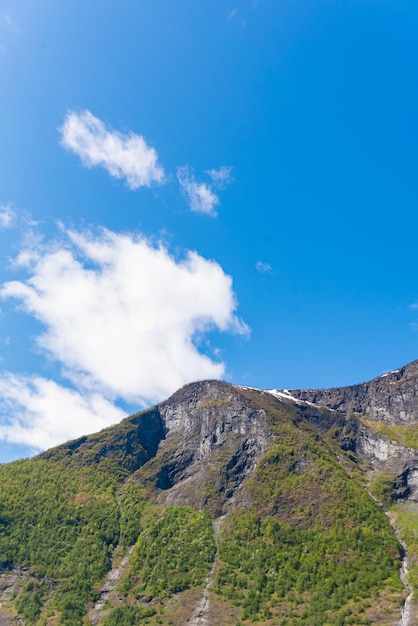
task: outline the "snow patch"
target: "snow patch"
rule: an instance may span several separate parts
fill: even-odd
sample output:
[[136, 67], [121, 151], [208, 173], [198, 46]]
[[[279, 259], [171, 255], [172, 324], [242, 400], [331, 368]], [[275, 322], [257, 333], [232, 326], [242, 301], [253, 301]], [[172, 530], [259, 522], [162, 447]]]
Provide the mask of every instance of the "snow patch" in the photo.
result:
[[238, 388], [245, 390], [250, 390], [261, 391], [261, 389], [255, 387], [239, 385], [234, 385]]
[[303, 402], [291, 395], [289, 391], [286, 389], [281, 390], [275, 389], [271, 389], [269, 390], [264, 390], [265, 392], [270, 394], [279, 399], [291, 400], [297, 404], [301, 404]]
[[275, 389], [271, 389], [269, 390], [264, 390], [264, 392], [272, 395], [281, 400], [289, 400], [295, 403], [300, 405], [302, 404], [311, 406], [315, 408], [325, 408], [328, 410], [333, 411], [335, 410], [325, 406], [319, 405], [306, 400], [302, 400], [295, 397], [286, 389], [281, 390]]
[[400, 372], [400, 369], [395, 369], [397, 370], [393, 370], [389, 372], [385, 373], [378, 378], [383, 378], [388, 376], [392, 374], [396, 374], [396, 373]]

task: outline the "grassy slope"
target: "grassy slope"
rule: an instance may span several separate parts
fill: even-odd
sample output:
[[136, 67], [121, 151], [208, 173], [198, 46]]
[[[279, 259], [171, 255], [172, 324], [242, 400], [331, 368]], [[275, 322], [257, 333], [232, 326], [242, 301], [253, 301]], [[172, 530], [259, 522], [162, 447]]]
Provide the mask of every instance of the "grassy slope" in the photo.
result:
[[418, 449], [418, 424], [413, 424], [392, 426], [386, 423], [367, 419], [362, 419], [362, 422], [373, 432], [399, 444], [414, 449]]

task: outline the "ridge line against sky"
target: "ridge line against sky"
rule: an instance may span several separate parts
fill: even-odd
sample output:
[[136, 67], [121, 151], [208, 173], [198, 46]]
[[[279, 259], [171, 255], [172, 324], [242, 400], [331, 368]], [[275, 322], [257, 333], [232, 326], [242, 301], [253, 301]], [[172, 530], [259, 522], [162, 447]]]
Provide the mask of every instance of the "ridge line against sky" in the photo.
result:
[[229, 4], [221, 0], [139, 3], [123, 0], [117, 5], [64, 0], [59, 3], [4, 0], [0, 12], [0, 121], [0, 252], [0, 461], [11, 459], [106, 425], [168, 395], [182, 384], [201, 377], [221, 377], [231, 382], [261, 388], [320, 388], [361, 383], [416, 359], [418, 335], [416, 234], [418, 230], [418, 186], [417, 182], [418, 104], [418, 5], [407, 0], [356, 0], [352, 2], [243, 0]]

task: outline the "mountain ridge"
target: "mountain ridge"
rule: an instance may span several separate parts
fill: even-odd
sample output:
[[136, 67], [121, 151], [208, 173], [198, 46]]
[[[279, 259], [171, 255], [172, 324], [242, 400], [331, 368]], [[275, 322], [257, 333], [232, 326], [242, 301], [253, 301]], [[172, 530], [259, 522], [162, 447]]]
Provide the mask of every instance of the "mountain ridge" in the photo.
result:
[[418, 359], [398, 369], [374, 378], [371, 381], [350, 386], [316, 390], [289, 390], [292, 395], [301, 400], [309, 401], [315, 404], [323, 405], [343, 413], [353, 412], [367, 415], [371, 418], [381, 421], [386, 421], [392, 424], [400, 425], [412, 423], [418, 421], [418, 393], [416, 385], [416, 379], [418, 375]]
[[[31, 459], [0, 466], [0, 623], [45, 626], [160, 624], [247, 625], [255, 619], [267, 625], [398, 624], [402, 614], [412, 626], [417, 609], [398, 572], [406, 557], [399, 537], [407, 549], [410, 586], [418, 590], [418, 545], [414, 528], [418, 528], [418, 446], [414, 442], [418, 369], [417, 360], [396, 371], [352, 387], [323, 390], [260, 390], [220, 381], [200, 381], [186, 385], [162, 403], [128, 417], [119, 424], [55, 447]], [[397, 528], [397, 539], [385, 511]]]

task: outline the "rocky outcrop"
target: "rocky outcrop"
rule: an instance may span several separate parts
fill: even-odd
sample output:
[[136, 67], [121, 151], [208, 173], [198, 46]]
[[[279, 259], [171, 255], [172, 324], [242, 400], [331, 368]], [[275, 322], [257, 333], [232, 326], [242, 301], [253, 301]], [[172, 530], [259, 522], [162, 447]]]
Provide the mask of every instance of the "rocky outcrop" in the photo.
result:
[[167, 401], [159, 405], [158, 409], [168, 433], [166, 438], [161, 443], [156, 458], [148, 463], [140, 475], [142, 480], [151, 481], [161, 491], [160, 500], [167, 504], [189, 504], [199, 509], [209, 506], [214, 515], [221, 515], [235, 497], [240, 487], [251, 474], [272, 438], [267, 422], [266, 413], [261, 407], [255, 406], [232, 385], [217, 381], [204, 381], [185, 386]]
[[24, 626], [24, 622], [22, 618], [17, 615], [10, 603], [21, 591], [23, 586], [29, 579], [29, 567], [12, 567], [8, 568], [0, 569], [0, 624], [3, 626]]
[[369, 382], [347, 387], [318, 390], [291, 390], [290, 394], [297, 399], [310, 402], [314, 404], [324, 406], [345, 414], [355, 413], [395, 425], [401, 425], [410, 424], [418, 421], [418, 359], [397, 370], [376, 378]]
[[411, 502], [418, 502], [418, 450], [412, 449], [397, 443], [370, 431], [366, 426], [359, 427], [359, 433], [356, 446], [357, 453], [368, 460], [373, 473], [382, 473], [388, 476], [393, 476], [393, 486], [392, 499]]
[[230, 434], [236, 435], [242, 440], [247, 457], [256, 459], [265, 450], [269, 440], [268, 429], [265, 412], [262, 408], [253, 406], [249, 403], [247, 398], [240, 393], [238, 388], [227, 383], [216, 381], [205, 381], [186, 386], [165, 402], [159, 405], [159, 410], [170, 436], [180, 432], [185, 442], [187, 448], [190, 443], [193, 449], [193, 456], [194, 462], [200, 460], [213, 450], [222, 446]]

